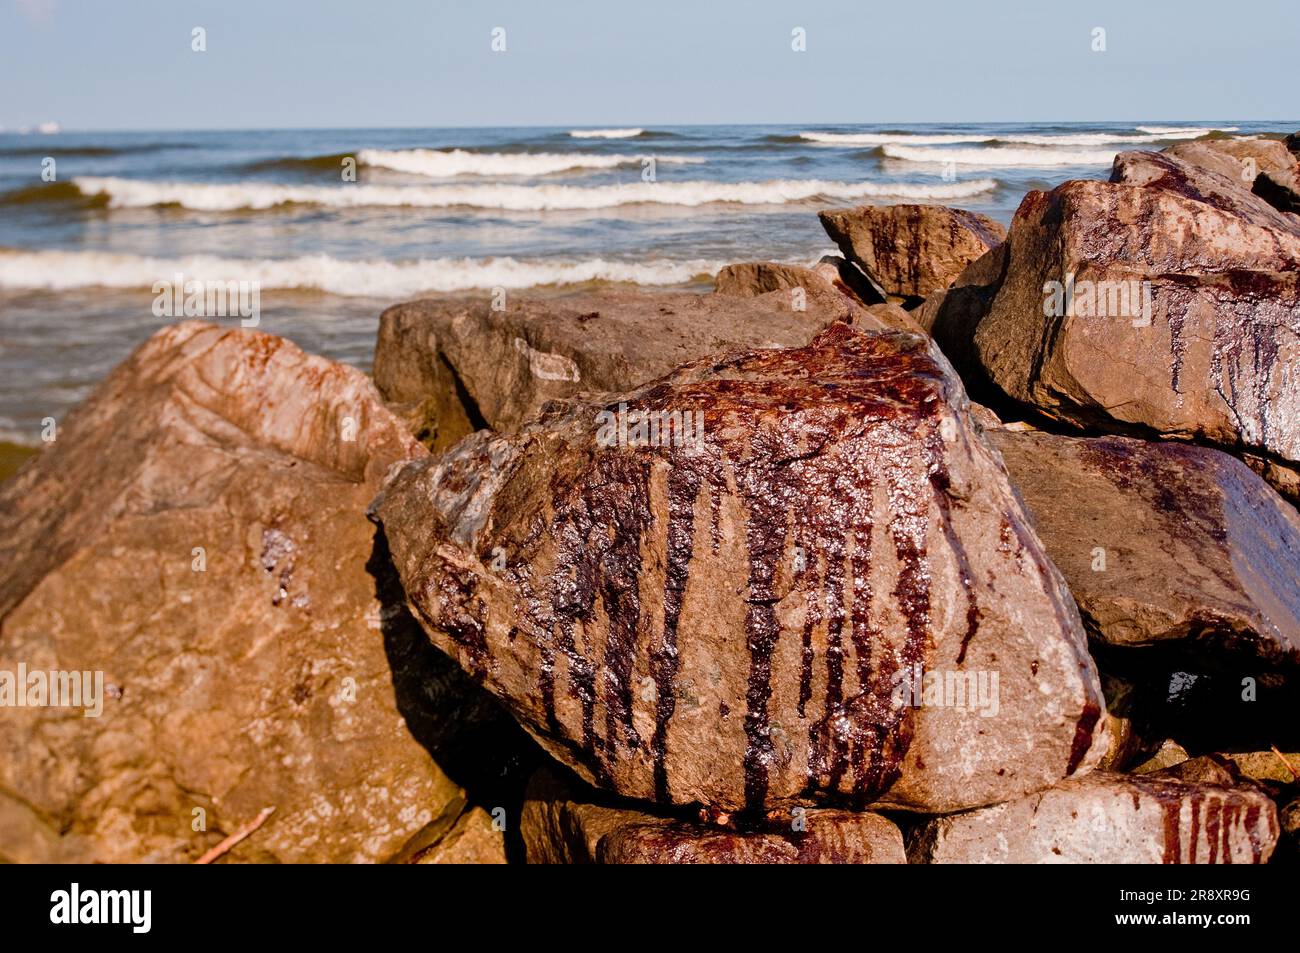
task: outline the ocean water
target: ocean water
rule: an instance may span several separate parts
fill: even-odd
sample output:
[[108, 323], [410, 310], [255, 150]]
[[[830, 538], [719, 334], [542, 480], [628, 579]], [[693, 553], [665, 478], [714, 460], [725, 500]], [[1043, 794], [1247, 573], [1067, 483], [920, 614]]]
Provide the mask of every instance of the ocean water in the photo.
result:
[[807, 263], [835, 250], [818, 223], [817, 209], [866, 203], [925, 202], [973, 209], [1008, 223], [1025, 192], [1081, 177], [1106, 177], [1115, 153], [1214, 135], [1280, 135], [1297, 126], [1225, 121], [1131, 124], [733, 126], [579, 129], [550, 128], [155, 132], [0, 135], [0, 440], [35, 445], [44, 419], [61, 417], [149, 334], [175, 317], [155, 315], [155, 281], [248, 281], [260, 288], [260, 329], [285, 336], [309, 350], [369, 369], [378, 315], [386, 305], [416, 296], [490, 294], [497, 288], [563, 295], [613, 281], [666, 289], [707, 289], [716, 270], [729, 262], [764, 259]]

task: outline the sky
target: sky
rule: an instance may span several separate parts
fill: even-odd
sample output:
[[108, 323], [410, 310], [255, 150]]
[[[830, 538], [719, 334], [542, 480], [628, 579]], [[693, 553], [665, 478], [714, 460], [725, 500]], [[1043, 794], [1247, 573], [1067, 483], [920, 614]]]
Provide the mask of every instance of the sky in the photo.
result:
[[[862, 0], [839, 2], [756, 0], [164, 0], [0, 0], [0, 126], [9, 129], [55, 120], [66, 129], [187, 129], [631, 125], [714, 123], [783, 123], [1290, 120], [1298, 114], [1295, 48], [1300, 32], [1298, 0], [1071, 0]], [[191, 49], [194, 28], [206, 31], [206, 52]], [[804, 30], [806, 50], [792, 50], [794, 29]], [[496, 28], [504, 29], [505, 51], [491, 49]], [[1095, 29], [1105, 30], [1105, 51], [1093, 51]]]

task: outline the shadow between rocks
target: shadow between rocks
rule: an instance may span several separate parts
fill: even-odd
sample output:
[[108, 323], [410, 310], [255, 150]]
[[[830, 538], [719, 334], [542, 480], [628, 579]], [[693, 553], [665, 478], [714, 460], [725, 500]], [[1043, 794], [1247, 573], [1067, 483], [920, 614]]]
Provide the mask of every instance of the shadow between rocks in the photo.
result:
[[523, 862], [524, 852], [519, 827], [525, 787], [533, 771], [547, 756], [490, 694], [467, 675], [454, 660], [433, 646], [406, 604], [404, 591], [393, 563], [383, 527], [377, 525], [367, 569], [375, 581], [376, 598], [381, 602], [381, 627], [398, 709], [411, 733], [444, 772], [466, 791], [470, 804], [480, 806], [490, 813], [504, 807], [506, 851], [509, 862]]

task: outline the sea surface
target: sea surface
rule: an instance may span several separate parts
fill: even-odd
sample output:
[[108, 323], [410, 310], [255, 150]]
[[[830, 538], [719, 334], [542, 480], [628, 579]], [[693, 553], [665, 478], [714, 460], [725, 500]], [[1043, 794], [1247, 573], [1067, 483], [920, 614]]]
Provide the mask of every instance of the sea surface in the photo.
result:
[[45, 417], [59, 419], [154, 329], [177, 318], [154, 314], [156, 281], [256, 281], [262, 329], [288, 337], [306, 349], [368, 369], [380, 310], [414, 296], [491, 294], [497, 288], [563, 294], [617, 281], [664, 289], [707, 289], [716, 270], [729, 262], [764, 259], [807, 263], [835, 250], [816, 220], [817, 209], [866, 203], [921, 202], [967, 207], [1007, 223], [1025, 193], [1077, 177], [1106, 177], [1115, 153], [1211, 136], [1281, 135], [1297, 125], [1205, 120], [1138, 124], [714, 126], [590, 129], [547, 128], [154, 132], [0, 134], [0, 441], [37, 445]]

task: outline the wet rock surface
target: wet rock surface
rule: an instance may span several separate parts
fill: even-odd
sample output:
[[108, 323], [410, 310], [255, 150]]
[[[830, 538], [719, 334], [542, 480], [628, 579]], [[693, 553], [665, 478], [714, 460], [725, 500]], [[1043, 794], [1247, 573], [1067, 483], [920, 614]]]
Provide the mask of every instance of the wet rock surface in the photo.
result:
[[508, 295], [503, 310], [494, 310], [491, 297], [475, 300], [422, 300], [396, 305], [382, 314], [374, 364], [375, 383], [386, 400], [422, 412], [425, 423], [415, 425], [435, 451], [442, 450], [482, 426], [505, 432], [516, 429], [548, 401], [586, 392], [626, 390], [669, 372], [680, 364], [736, 349], [801, 346], [834, 321], [851, 319], [861, 307], [853, 298], [810, 278], [811, 289], [797, 301], [788, 286], [754, 296], [731, 293], [702, 295], [614, 291], [577, 296], [546, 298]]
[[1140, 646], [1171, 638], [1195, 642], [1199, 651], [1223, 650], [1246, 653], [1261, 664], [1294, 671], [1300, 662], [1300, 514], [1239, 460], [1213, 449], [1173, 443], [1153, 443], [1125, 438], [1076, 438], [991, 429], [985, 436], [1000, 452], [1052, 560], [1065, 577], [1091, 634], [1113, 645]]
[[1005, 394], [1054, 418], [1080, 426], [1194, 440], [1259, 456], [1292, 470], [1300, 459], [1300, 390], [1293, 382], [1300, 355], [1300, 221], [1276, 210], [1223, 177], [1159, 153], [1127, 153], [1117, 157], [1112, 182], [1071, 181], [1048, 193], [1030, 192], [1018, 210], [1008, 237], [1005, 268], [991, 295], [985, 285], [988, 308], [973, 334], [974, 356], [983, 373]]
[[[475, 770], [460, 771], [454, 754], [478, 726], [500, 723], [493, 706], [450, 662], [431, 650], [402, 606], [401, 591], [363, 511], [390, 465], [425, 453], [384, 407], [366, 376], [264, 334], [186, 322], [157, 332], [59, 427], [57, 440], [0, 491], [0, 668], [102, 673], [99, 717], [69, 707], [0, 707], [0, 858], [11, 861], [139, 862], [192, 860], [270, 806], [275, 814], [222, 861], [376, 861], [385, 859], [456, 797]], [[506, 741], [484, 729], [476, 740]]]
[[745, 828], [725, 827], [651, 814], [633, 805], [613, 803], [593, 791], [561, 779], [544, 768], [530, 782], [523, 812], [523, 834], [528, 862], [546, 864], [906, 864], [902, 834], [895, 824], [879, 814], [820, 808], [796, 808]]
[[[434, 642], [499, 697], [551, 754], [600, 787], [650, 801], [753, 812], [798, 803], [875, 804], [945, 812], [1017, 796], [1090, 768], [1102, 755], [1101, 694], [1075, 607], [1022, 512], [1000, 464], [972, 428], [960, 383], [924, 338], [900, 333], [868, 335], [837, 324], [805, 348], [756, 351], [693, 364], [631, 393], [557, 404], [514, 436], [477, 434], [440, 459], [418, 462], [397, 473], [375, 506], [409, 597]], [[614, 446], [600, 446], [597, 423], [612, 414], [663, 410], [700, 415], [697, 443], [642, 446], [622, 421]], [[925, 671], [941, 690], [921, 698]], [[971, 691], [959, 705], [942, 688]]]
[[847, 259], [857, 264], [889, 294], [909, 298], [923, 298], [950, 285], [967, 265], [1004, 240], [1006, 232], [1000, 224], [978, 213], [942, 206], [908, 205], [862, 206], [849, 209], [824, 211], [819, 214], [823, 226]]
[[1006, 863], [1259, 864], [1269, 860], [1280, 834], [1277, 808], [1268, 796], [1252, 786], [1225, 786], [1150, 776], [1138, 777], [1096, 772], [1063, 782], [1051, 790], [992, 807], [929, 820], [909, 837], [908, 856], [911, 863]]

